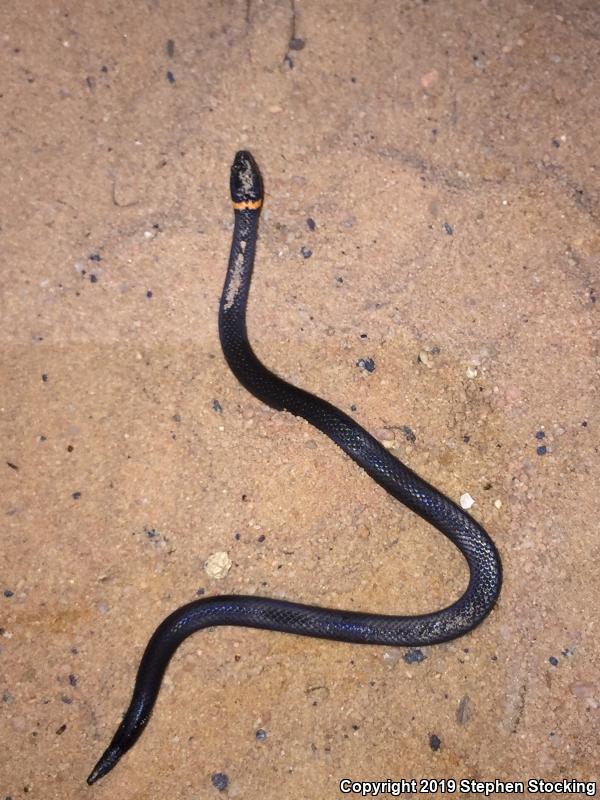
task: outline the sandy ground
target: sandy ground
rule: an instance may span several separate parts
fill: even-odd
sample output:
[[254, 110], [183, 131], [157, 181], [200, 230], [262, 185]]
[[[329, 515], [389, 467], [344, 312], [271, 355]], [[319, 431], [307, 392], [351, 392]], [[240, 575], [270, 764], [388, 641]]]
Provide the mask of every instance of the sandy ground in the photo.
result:
[[[338, 798], [340, 778], [597, 779], [600, 740], [598, 411], [599, 123], [600, 8], [597, 2], [295, 1], [29, 2], [2, 8], [0, 243], [2, 295], [2, 545], [0, 555], [0, 798], [157, 798]], [[491, 533], [502, 555], [506, 575], [501, 600], [488, 621], [466, 638], [416, 654], [223, 627], [188, 639], [173, 660], [148, 731], [113, 773], [90, 790], [84, 781], [127, 705], [139, 657], [158, 621], [198, 593], [255, 593], [357, 609], [410, 613], [435, 609], [457, 597], [466, 584], [466, 567], [449, 542], [389, 497], [315, 429], [288, 415], [267, 411], [237, 383], [222, 360], [215, 322], [232, 227], [227, 173], [238, 148], [250, 148], [262, 167], [267, 192], [249, 320], [254, 347], [268, 366], [347, 411], [453, 499], [470, 492], [475, 516]], [[205, 574], [206, 558], [227, 551], [233, 566], [221, 581]], [[373, 359], [374, 372], [359, 368], [360, 359]]]

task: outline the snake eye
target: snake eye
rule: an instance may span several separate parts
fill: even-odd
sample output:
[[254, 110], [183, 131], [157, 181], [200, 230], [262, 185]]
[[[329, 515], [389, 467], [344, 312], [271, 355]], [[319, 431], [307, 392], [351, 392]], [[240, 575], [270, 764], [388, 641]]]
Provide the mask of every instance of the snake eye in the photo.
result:
[[230, 182], [231, 196], [234, 203], [247, 202], [253, 202], [262, 200], [263, 194], [262, 181], [258, 167], [252, 155], [247, 151], [237, 151], [231, 170], [231, 178]]

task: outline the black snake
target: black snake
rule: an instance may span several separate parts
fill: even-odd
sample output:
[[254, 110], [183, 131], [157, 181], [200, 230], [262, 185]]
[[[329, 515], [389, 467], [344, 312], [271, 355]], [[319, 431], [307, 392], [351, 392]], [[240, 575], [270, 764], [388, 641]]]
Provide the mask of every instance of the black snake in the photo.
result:
[[463, 635], [480, 623], [494, 606], [501, 588], [501, 564], [495, 546], [481, 526], [460, 508], [398, 460], [354, 420], [327, 402], [282, 380], [260, 362], [249, 344], [246, 327], [246, 308], [253, 266], [263, 192], [261, 176], [253, 157], [245, 150], [236, 154], [231, 171], [231, 192], [235, 214], [235, 222], [229, 264], [220, 304], [219, 329], [223, 352], [229, 366], [241, 384], [258, 399], [272, 407], [302, 417], [325, 434], [390, 494], [430, 523], [454, 543], [466, 559], [470, 572], [469, 584], [462, 597], [450, 606], [435, 612], [412, 616], [396, 616], [331, 609], [257, 596], [231, 595], [206, 597], [179, 608], [161, 623], [151, 638], [140, 663], [130, 705], [110, 744], [89, 777], [88, 784], [93, 783], [112, 769], [120, 758], [137, 740], [151, 715], [165, 669], [179, 644], [191, 634], [206, 627], [228, 625], [251, 627], [347, 642], [396, 646], [432, 645]]

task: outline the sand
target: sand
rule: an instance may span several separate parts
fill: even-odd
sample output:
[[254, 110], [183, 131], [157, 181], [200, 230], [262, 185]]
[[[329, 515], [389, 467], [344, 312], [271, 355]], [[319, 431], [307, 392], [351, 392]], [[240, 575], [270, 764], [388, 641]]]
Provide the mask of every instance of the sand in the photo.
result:
[[[213, 797], [318, 800], [343, 797], [340, 779], [596, 780], [600, 740], [598, 411], [599, 5], [593, 2], [266, 1], [26, 2], [2, 8], [2, 158], [0, 164], [2, 540], [0, 555], [0, 799], [91, 798], [197, 800]], [[381, 490], [327, 439], [303, 421], [266, 409], [236, 382], [220, 354], [216, 317], [233, 224], [227, 180], [233, 154], [250, 148], [263, 170], [266, 198], [248, 321], [256, 352], [273, 370], [351, 413], [403, 460], [455, 500], [469, 493], [474, 517], [494, 536], [506, 573], [500, 602], [489, 618], [467, 638], [419, 651], [341, 644], [225, 627], [191, 636], [175, 654], [148, 730], [113, 772], [91, 789], [84, 781], [124, 712], [142, 649], [162, 617], [199, 594], [250, 593], [394, 614], [433, 610], [457, 598], [466, 585], [466, 566], [451, 544]], [[224, 569], [205, 571], [206, 561], [219, 552]]]

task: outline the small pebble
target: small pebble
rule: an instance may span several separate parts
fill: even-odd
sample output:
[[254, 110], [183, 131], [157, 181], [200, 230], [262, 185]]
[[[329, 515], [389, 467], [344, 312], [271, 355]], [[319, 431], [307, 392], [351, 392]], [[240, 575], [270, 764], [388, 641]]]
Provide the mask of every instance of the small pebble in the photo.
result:
[[478, 375], [478, 371], [476, 367], [472, 365], [469, 365], [466, 370], [466, 374], [467, 378], [472, 379], [476, 378]]
[[258, 741], [262, 741], [266, 740], [267, 736], [267, 732], [263, 729], [258, 729], [255, 734], [256, 740]]
[[416, 436], [412, 429], [407, 425], [402, 425], [401, 428], [402, 431], [406, 440], [412, 443], [416, 442]]
[[218, 551], [209, 556], [204, 565], [205, 572], [213, 579], [220, 580], [226, 577], [232, 565], [232, 563], [226, 551]]
[[310, 217], [306, 219], [306, 223], [308, 228], [310, 231], [314, 231], [316, 228], [316, 224], [314, 220], [314, 219], [310, 218]]
[[472, 705], [470, 699], [468, 695], [464, 695], [460, 701], [458, 705], [456, 715], [456, 719], [459, 725], [463, 725], [471, 718], [472, 714]]
[[197, 597], [201, 597], [205, 595], [205, 589], [202, 587], [201, 587], [197, 589], [196, 594]]
[[166, 51], [167, 55], [171, 58], [173, 58], [175, 53], [175, 44], [174, 40], [170, 39], [166, 41]]
[[494, 502], [494, 507], [499, 510], [500, 509], [502, 508], [502, 502], [500, 499], [496, 499]]
[[395, 437], [394, 432], [388, 429], [384, 428], [380, 428], [375, 431], [376, 437], [383, 443], [384, 447], [389, 448], [393, 447]]
[[474, 505], [475, 501], [469, 493], [465, 493], [460, 496], [460, 504], [462, 508], [466, 510], [470, 509]]
[[80, 491], [76, 491], [72, 493], [72, 498], [75, 500], [77, 500], [81, 498], [81, 493]]
[[312, 255], [312, 250], [305, 246], [303, 246], [300, 251], [301, 254], [304, 259], [309, 259]]
[[441, 746], [441, 741], [440, 739], [437, 735], [433, 734], [429, 736], [429, 742], [430, 746], [433, 751], [437, 751], [439, 750]]
[[535, 437], [536, 439], [541, 440], [545, 438], [545, 432], [542, 430], [540, 430], [536, 432]]
[[95, 253], [89, 256], [89, 260], [97, 262], [99, 262], [101, 261], [101, 257], [99, 254]]
[[169, 82], [169, 83], [174, 84], [175, 82], [175, 78], [174, 74], [170, 71], [167, 71], [166, 76], [166, 77]]
[[403, 659], [407, 664], [420, 663], [428, 657], [419, 649], [412, 649], [404, 654]]
[[48, 374], [42, 374], [42, 381], [44, 382], [48, 382], [49, 377]]
[[365, 359], [359, 359], [356, 363], [359, 368], [364, 371], [371, 373], [375, 371], [375, 361], [371, 358], [367, 358]]
[[9, 598], [13, 596], [14, 594], [14, 592], [12, 590], [6, 589], [3, 593], [6, 598]]
[[223, 409], [220, 403], [217, 399], [214, 399], [212, 403], [212, 407], [214, 411], [218, 413], [222, 413]]
[[289, 49], [297, 51], [302, 50], [305, 46], [305, 41], [299, 37], [295, 37], [290, 40], [289, 45]]
[[545, 445], [541, 445], [536, 448], [536, 451], [539, 456], [544, 456], [547, 452], [547, 448]]
[[228, 776], [224, 773], [220, 772], [212, 775], [211, 780], [212, 783], [215, 788], [220, 791], [225, 791], [229, 783]]
[[418, 355], [418, 361], [426, 366], [430, 368], [433, 366], [433, 359], [430, 353], [426, 350], [421, 350]]
[[90, 282], [93, 283], [97, 283], [98, 279], [96, 275], [93, 273], [91, 273], [90, 276]]
[[148, 298], [152, 298], [153, 296], [153, 292], [151, 290], [147, 290], [146, 293], [146, 297]]
[[454, 231], [453, 232], [453, 228], [448, 222], [444, 222], [443, 226], [446, 233], [450, 236], [452, 236]]
[[549, 663], [553, 666], [557, 666], [559, 662], [558, 663], [558, 659], [554, 656], [550, 656], [548, 659]]

